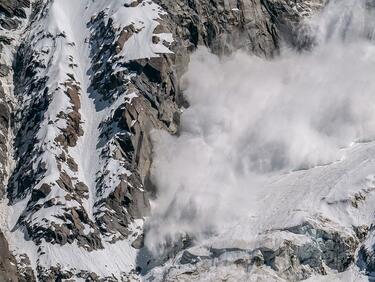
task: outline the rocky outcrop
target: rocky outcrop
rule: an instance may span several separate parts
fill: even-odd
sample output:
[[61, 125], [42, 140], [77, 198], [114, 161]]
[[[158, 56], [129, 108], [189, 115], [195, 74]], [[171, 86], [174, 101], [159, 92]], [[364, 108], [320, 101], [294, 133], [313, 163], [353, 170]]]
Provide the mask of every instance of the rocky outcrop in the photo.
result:
[[16, 262], [15, 258], [11, 255], [8, 244], [2, 232], [0, 230], [0, 278], [2, 281], [13, 282], [19, 281], [18, 270], [17, 272]]
[[302, 48], [307, 45], [309, 40], [300, 33], [300, 25], [303, 20], [324, 6], [325, 0], [307, 1], [287, 1], [269, 0], [265, 1], [251, 0], [215, 0], [210, 2], [197, 0], [193, 1], [180, 1], [156, 0], [169, 14], [165, 18], [165, 23], [159, 30], [167, 30], [172, 31], [176, 40], [175, 47], [176, 56], [182, 56], [177, 63], [181, 67], [185, 65], [188, 57], [186, 53], [193, 50], [199, 45], [206, 45], [215, 53], [223, 54], [239, 49], [243, 49], [260, 56], [271, 57], [277, 54], [282, 43], [298, 48]]
[[0, 1], [0, 13], [4, 15], [6, 17], [1, 18], [0, 21], [0, 25], [3, 29], [10, 30], [16, 30], [21, 25], [21, 21], [22, 19], [26, 19], [26, 13], [24, 9], [30, 7], [30, 1], [28, 0], [4, 0]]
[[358, 251], [358, 255], [357, 264], [360, 269], [368, 275], [372, 276], [372, 274], [375, 270], [375, 241], [374, 226], [369, 227], [371, 228], [366, 228], [366, 233], [364, 234], [368, 235], [363, 237], [366, 239], [364, 242], [360, 247]]
[[[2, 0], [0, 3], [0, 11], [1, 17], [0, 24], [1, 28], [0, 45], [0, 198], [2, 202], [6, 196], [6, 186], [9, 178], [10, 154], [11, 128], [13, 125], [13, 111], [14, 107], [10, 85], [11, 84], [13, 71], [11, 62], [7, 54], [11, 52], [15, 46], [16, 42], [17, 32], [3, 34], [5, 30], [14, 30], [20, 27], [21, 22], [26, 18], [26, 13], [25, 9], [30, 7], [30, 2], [27, 0], [13, 1], [9, 0]], [[0, 239], [0, 281], [34, 281], [34, 275], [29, 265], [24, 268], [19, 264], [9, 248], [9, 245], [4, 235], [6, 231], [3, 222], [1, 222]], [[6, 211], [2, 211], [2, 217], [6, 216]]]
[[24, 8], [28, 8], [30, 5], [30, 1], [28, 0], [14, 0], [16, 1], [8, 0], [3, 0], [1, 1], [0, 2], [0, 12], [4, 14], [6, 17], [10, 18], [17, 17], [22, 18], [26, 18], [26, 13], [24, 9]]
[[[360, 240], [355, 233], [340, 232], [330, 227], [330, 222], [320, 218], [321, 221], [304, 222], [303, 224], [282, 230], [271, 230], [265, 234], [259, 235], [259, 247], [252, 249], [245, 249], [236, 247], [220, 249], [207, 246], [191, 247], [179, 253], [172, 266], [164, 268], [151, 270], [146, 277], [150, 280], [163, 277], [163, 281], [199, 281], [207, 276], [217, 280], [226, 279], [245, 280], [256, 276], [258, 272], [271, 281], [297, 281], [304, 280], [315, 274], [324, 275], [333, 271], [343, 272], [355, 261], [355, 252], [359, 245]], [[154, 277], [154, 272], [159, 274]], [[222, 273], [219, 269], [225, 269]]]
[[[8, 153], [9, 141], [9, 130], [12, 124], [12, 112], [13, 106], [11, 100], [12, 98], [8, 86], [5, 90], [3, 84], [7, 85], [11, 79], [11, 71], [12, 67], [8, 57], [4, 54], [0, 54], [0, 110], [0, 197], [2, 198], [5, 192], [5, 189], [4, 185], [8, 177], [7, 172], [9, 161]], [[0, 1], [0, 11], [3, 15], [0, 24], [2, 26], [9, 26], [13, 23], [17, 22], [16, 29], [20, 20], [26, 18], [25, 8], [30, 7], [30, 2], [27, 0], [14, 1], [8, 0]], [[14, 39], [11, 34], [5, 34], [0, 36], [0, 51], [11, 50], [15, 44]]]
[[[115, 97], [119, 97], [124, 91], [130, 94], [114, 111], [113, 117], [101, 125], [101, 157], [104, 161], [97, 185], [97, 192], [98, 200], [95, 204], [98, 225], [102, 228], [103, 232], [119, 232], [122, 236], [115, 239], [128, 236], [127, 227], [134, 218], [141, 218], [149, 213], [149, 204], [148, 195], [154, 192], [149, 179], [152, 152], [150, 133], [153, 129], [163, 129], [173, 133], [177, 133], [179, 110], [175, 99], [176, 87], [175, 77], [172, 70], [173, 64], [169, 55], [162, 55], [158, 58], [142, 59], [129, 62], [125, 61], [118, 54], [128, 39], [137, 31], [131, 26], [125, 28], [116, 36], [116, 31], [110, 22], [105, 25], [105, 13], [100, 13], [90, 21], [91, 28], [95, 30], [90, 40], [91, 48], [91, 59], [93, 63], [91, 90], [97, 94], [93, 98], [98, 100], [105, 99], [104, 107]], [[110, 170], [105, 169], [115, 161], [120, 162], [131, 174], [130, 176], [125, 174], [119, 175], [120, 181], [117, 187], [107, 187]], [[114, 190], [106, 198], [102, 197], [105, 191]], [[118, 131], [113, 131], [113, 124], [117, 124]], [[115, 67], [122, 70], [113, 74]], [[127, 213], [121, 210], [125, 205]]]
[[4, 185], [6, 181], [7, 176], [8, 154], [9, 129], [11, 121], [10, 107], [8, 105], [5, 92], [3, 88], [0, 83], [0, 98], [2, 102], [0, 105], [0, 127], [1, 131], [0, 140], [0, 195], [2, 199], [5, 193], [5, 189]]

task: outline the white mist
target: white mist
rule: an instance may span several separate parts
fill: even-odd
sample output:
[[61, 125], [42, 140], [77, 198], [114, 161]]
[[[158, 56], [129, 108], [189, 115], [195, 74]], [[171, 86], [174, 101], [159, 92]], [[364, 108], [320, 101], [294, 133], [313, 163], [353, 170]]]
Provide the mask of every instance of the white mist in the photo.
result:
[[294, 202], [288, 201], [281, 205], [284, 195], [292, 195], [302, 199], [307, 190], [287, 184], [282, 187], [274, 184], [270, 190], [270, 179], [297, 171], [332, 165], [344, 159], [346, 150], [351, 144], [373, 140], [375, 135], [375, 47], [372, 39], [375, 21], [370, 11], [365, 6], [365, 1], [332, 1], [321, 14], [309, 22], [311, 33], [317, 43], [311, 52], [298, 53], [292, 50], [283, 50], [282, 55], [271, 62], [242, 52], [237, 52], [228, 57], [220, 58], [201, 47], [193, 56], [183, 81], [184, 93], [191, 106], [183, 112], [180, 136], [171, 136], [162, 132], [155, 132], [153, 136], [154, 146], [154, 158], [152, 177], [159, 190], [151, 216], [147, 223], [146, 246], [157, 252], [167, 242], [185, 234], [198, 238], [218, 232], [231, 223], [243, 217], [259, 217], [259, 221], [251, 222], [254, 235], [265, 230], [261, 225], [273, 228], [273, 221], [265, 223], [267, 217], [272, 218], [272, 198], [278, 199], [278, 213], [286, 212]]

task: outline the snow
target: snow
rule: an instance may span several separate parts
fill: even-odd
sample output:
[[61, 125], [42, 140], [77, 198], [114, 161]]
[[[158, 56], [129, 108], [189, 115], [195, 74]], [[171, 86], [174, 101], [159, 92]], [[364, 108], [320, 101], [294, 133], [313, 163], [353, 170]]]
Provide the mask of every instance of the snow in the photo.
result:
[[[348, 238], [355, 238], [353, 227], [372, 226], [375, 212], [374, 202], [375, 140], [374, 90], [375, 52], [374, 43], [363, 37], [363, 33], [370, 34], [374, 31], [373, 19], [366, 11], [364, 1], [348, 0], [344, 1], [330, 1], [329, 7], [311, 23], [313, 36], [317, 41], [312, 51], [299, 53], [285, 48], [279, 58], [269, 61], [239, 51], [228, 57], [220, 58], [201, 48], [191, 57], [189, 69], [183, 79], [184, 91], [190, 106], [182, 115], [179, 136], [171, 136], [158, 130], [153, 134], [154, 149], [152, 178], [160, 193], [152, 206], [152, 215], [147, 222], [146, 245], [156, 257], [165, 252], [170, 242], [186, 234], [193, 239], [194, 248], [205, 249], [218, 248], [254, 250], [260, 247], [275, 249], [286, 241], [298, 246], [313, 239], [309, 236], [296, 234], [285, 230], [308, 223], [317, 229]], [[205, 264], [191, 280], [206, 281], [228, 278], [248, 280], [255, 279], [254, 273], [242, 273], [234, 266], [205, 269]], [[154, 268], [146, 278], [157, 277], [161, 282], [164, 274], [174, 273], [175, 277], [184, 272], [195, 271], [194, 266], [179, 264], [180, 252], [164, 265]], [[364, 278], [354, 264], [346, 273], [329, 273], [328, 279], [351, 281]], [[227, 263], [225, 259], [212, 258], [206, 263], [211, 267]], [[268, 281], [273, 274], [262, 268], [266, 273], [260, 274], [260, 281]], [[375, 241], [371, 238], [367, 247], [372, 247]]]
[[[260, 97], [276, 98], [263, 93], [281, 92], [286, 85], [300, 82], [301, 76], [316, 78], [310, 71], [316, 56], [306, 62], [309, 67], [284, 76], [277, 72], [302, 61], [279, 61], [280, 67], [270, 72], [269, 63], [253, 59], [249, 65], [257, 69], [250, 74], [271, 77], [276, 74], [275, 80], [259, 80], [261, 95], [249, 103], [244, 97], [251, 97], [247, 90], [244, 96], [235, 96], [234, 92], [242, 92], [239, 83], [228, 80], [236, 73], [224, 71], [214, 77], [214, 84], [221, 88], [218, 77], [231, 87], [230, 95], [220, 96], [220, 90], [205, 89], [210, 81], [205, 81], [193, 99], [192, 108], [183, 112], [190, 125], [183, 123], [181, 136], [177, 138], [155, 133], [156, 155], [154, 174], [159, 175], [159, 186], [172, 191], [162, 191], [160, 198], [151, 203], [154, 215], [150, 220], [156, 234], [148, 243], [151, 249], [164, 240], [160, 236], [175, 232], [190, 232], [197, 236], [196, 245], [188, 251], [196, 255], [208, 255], [210, 247], [252, 249], [262, 246], [274, 248], [287, 239], [300, 246], [310, 240], [305, 236], [291, 233], [282, 230], [309, 221], [324, 229], [334, 230], [349, 236], [353, 234], [353, 226], [372, 225], [375, 208], [371, 204], [375, 199], [375, 141], [359, 142], [361, 138], [325, 138], [303, 127], [303, 122], [294, 124], [298, 134], [293, 135], [293, 130], [282, 130], [289, 121], [283, 119], [265, 120], [272, 124], [272, 137], [285, 138], [295, 137], [289, 150], [300, 149], [297, 160], [285, 169], [267, 171], [260, 179], [256, 173], [235, 182], [239, 190], [219, 189], [231, 187], [233, 178], [239, 174], [231, 174], [231, 166], [222, 165], [216, 170], [206, 170], [224, 162], [233, 162], [231, 150], [242, 144], [245, 149], [240, 151], [240, 160], [245, 159], [248, 142], [237, 142], [236, 133], [243, 132], [244, 117], [248, 117], [251, 104]], [[48, 14], [27, 36], [32, 39], [33, 47], [47, 68], [38, 70], [37, 77], [49, 76], [48, 87], [53, 90], [51, 102], [38, 133], [38, 145], [44, 152], [34, 161], [34, 170], [41, 160], [47, 164], [48, 171], [35, 189], [46, 183], [55, 183], [60, 174], [55, 157], [63, 151], [53, 142], [67, 122], [57, 116], [61, 112], [69, 113], [73, 108], [61, 85], [69, 78], [68, 73], [73, 74], [80, 88], [81, 118], [84, 135], [79, 138], [76, 146], [68, 149], [68, 153], [76, 162], [79, 168], [78, 172], [71, 171], [67, 165], [62, 165], [62, 169], [77, 182], [81, 181], [89, 187], [89, 198], [83, 201], [84, 208], [93, 221], [95, 216], [108, 210], [103, 206], [95, 207], [95, 203], [109, 195], [119, 184], [121, 175], [131, 176], [123, 163], [112, 156], [116, 146], [110, 141], [99, 149], [100, 124], [111, 119], [115, 110], [125, 103], [131, 104], [139, 95], [134, 91], [122, 93], [109, 105], [99, 108], [89, 92], [90, 78], [87, 73], [91, 66], [88, 39], [91, 32], [86, 25], [92, 17], [105, 10], [106, 19], [113, 19], [118, 35], [124, 27], [133, 24], [137, 32], [127, 41], [117, 57], [120, 63], [136, 59], [157, 57], [162, 53], [172, 53], [163, 43], [172, 44], [172, 34], [166, 33], [154, 34], [154, 30], [161, 20], [163, 9], [150, 0], [133, 7], [124, 7], [133, 1], [71, 0], [55, 0], [50, 6]], [[112, 276], [121, 279], [122, 273], [128, 273], [136, 267], [137, 250], [131, 247], [131, 239], [108, 243], [119, 234], [103, 238], [104, 249], [89, 252], [76, 244], [54, 245], [44, 241], [38, 247], [19, 229], [14, 230], [18, 219], [25, 211], [30, 195], [7, 208], [5, 200], [0, 204], [0, 224], [17, 256], [28, 253], [33, 269], [60, 265], [63, 269], [92, 271], [103, 277]], [[56, 216], [64, 213], [64, 208], [79, 207], [82, 203], [65, 200], [66, 191], [53, 187], [52, 192], [40, 204], [55, 197], [64, 205], [41, 209], [26, 218], [37, 226], [48, 226], [51, 222], [62, 224]], [[343, 273], [330, 273], [325, 277], [312, 276], [309, 281], [361, 281], [362, 275], [354, 266]], [[209, 282], [226, 276], [238, 281], [248, 274], [235, 267], [226, 266], [212, 270], [205, 278]], [[264, 267], [253, 271], [249, 279], [265, 279], [280, 281], [269, 268]], [[177, 192], [181, 192], [180, 199], [184, 204], [197, 201], [198, 205], [170, 207]], [[96, 180], [98, 175], [103, 175], [106, 189], [98, 193]], [[257, 105], [264, 110], [262, 116], [272, 115], [273, 111], [267, 111], [268, 101]], [[207, 237], [201, 235], [210, 225], [214, 225], [214, 235]], [[353, 201], [358, 193], [365, 195], [365, 199], [353, 206]], [[366, 58], [366, 64], [354, 69], [359, 71], [366, 67], [372, 67], [372, 61]], [[132, 224], [133, 231], [140, 229], [144, 222], [140, 220]], [[48, 32], [53, 35], [65, 34], [54, 39], [40, 37]], [[3, 59], [10, 62], [13, 54], [7, 50]], [[303, 88], [288, 87], [288, 92], [297, 93]], [[306, 159], [300, 160], [301, 155], [307, 156], [308, 167], [301, 169]], [[85, 223], [84, 235], [94, 231]], [[321, 52], [317, 57], [322, 60], [326, 59], [327, 53]], [[154, 35], [160, 38], [158, 45], [151, 42]], [[237, 255], [225, 254], [223, 258], [234, 259]], [[316, 121], [316, 115], [310, 115], [307, 122]], [[330, 93], [341, 92], [334, 84]], [[240, 103], [230, 104], [233, 97], [237, 97]], [[371, 58], [372, 51], [360, 49]], [[295, 116], [305, 116], [304, 108]], [[112, 131], [119, 135], [119, 129], [113, 126]], [[114, 72], [122, 71], [123, 67], [115, 67]], [[24, 108], [32, 97], [26, 97]], [[214, 61], [220, 60], [205, 54]], [[240, 128], [232, 133], [230, 128]], [[215, 114], [209, 108], [219, 110]], [[194, 113], [198, 119], [190, 119]], [[187, 213], [190, 221], [184, 221]], [[165, 266], [170, 266], [174, 263], [169, 261]], [[216, 152], [229, 153], [222, 156]], [[160, 269], [156, 268], [153, 273], [157, 274]], [[216, 101], [212, 102], [213, 91]], [[209, 67], [207, 73], [214, 72]], [[368, 249], [373, 241], [368, 241]], [[268, 150], [272, 147], [259, 147]]]
[[131, 104], [133, 99], [138, 97], [138, 94], [134, 92], [128, 94], [124, 97], [126, 98], [126, 103], [127, 103]]
[[[87, 25], [92, 17], [104, 10], [106, 22], [111, 18], [118, 37], [121, 29], [133, 23], [137, 31], [126, 43], [122, 51], [118, 54], [117, 63], [138, 59], [157, 57], [162, 53], [172, 53], [169, 49], [161, 43], [153, 45], [152, 40], [154, 29], [159, 25], [160, 15], [164, 13], [160, 7], [151, 1], [145, 1], [134, 7], [125, 7], [133, 1], [69, 0], [44, 1], [48, 8], [45, 16], [39, 18], [31, 30], [26, 30], [21, 40], [30, 40], [36, 57], [47, 68], [38, 68], [36, 78], [48, 77], [47, 85], [51, 92], [51, 100], [37, 135], [39, 143], [35, 144], [43, 153], [34, 159], [33, 168], [37, 169], [38, 162], [46, 162], [47, 172], [34, 189], [38, 189], [44, 183], [52, 184], [52, 192], [45, 198], [39, 200], [40, 205], [51, 199], [59, 200], [62, 205], [41, 209], [34, 213], [27, 215], [26, 220], [36, 226], [48, 226], [53, 222], [57, 224], [63, 223], [56, 216], [64, 214], [66, 208], [83, 206], [92, 221], [94, 220], [95, 204], [99, 199], [106, 197], [119, 185], [121, 176], [131, 174], [121, 161], [111, 158], [115, 146], [111, 143], [106, 144], [109, 156], [103, 154], [104, 149], [98, 147], [101, 123], [112, 118], [114, 111], [124, 103], [129, 103], [139, 95], [135, 92], [123, 93], [113, 99], [113, 103], [100, 109], [92, 97], [96, 93], [88, 93], [91, 81], [87, 71], [91, 68], [89, 38], [92, 32]], [[77, 246], [76, 242], [62, 246], [50, 244], [44, 241], [38, 246], [24, 236], [23, 230], [14, 228], [20, 216], [27, 213], [26, 207], [31, 196], [30, 194], [7, 208], [2, 202], [1, 226], [6, 228], [10, 246], [18, 257], [25, 253], [29, 256], [34, 270], [39, 266], [46, 267], [59, 265], [64, 269], [71, 269], [93, 271], [102, 276], [113, 276], [120, 279], [121, 275], [135, 268], [136, 250], [130, 246], [131, 241], [125, 240], [112, 244], [103, 239], [104, 249], [91, 252]], [[73, 183], [83, 182], [89, 187], [89, 196], [82, 204], [74, 200], [65, 200], [66, 192], [56, 186], [55, 182], [61, 175], [55, 158], [64, 151], [54, 140], [67, 125], [67, 121], [59, 117], [60, 112], [67, 113], [72, 111], [71, 101], [64, 92], [64, 83], [70, 79], [72, 75], [80, 88], [80, 110], [83, 136], [79, 137], [76, 146], [67, 149], [68, 156], [74, 159], [78, 166], [78, 172], [73, 171], [64, 163], [60, 168], [73, 179]], [[112, 173], [104, 180], [105, 191], [97, 193], [96, 182], [98, 173], [104, 173], [106, 169]], [[13, 57], [12, 51], [5, 50], [2, 54], [2, 59], [10, 63]], [[20, 108], [27, 108], [33, 97], [24, 96]], [[169, 44], [173, 41], [172, 35], [166, 33], [158, 35]], [[90, 225], [84, 225], [84, 233], [92, 232]], [[139, 221], [132, 227], [139, 228], [143, 221]], [[19, 41], [21, 35], [11, 34]], [[116, 67], [113, 72], [122, 71], [121, 67]], [[3, 86], [11, 85], [11, 81], [6, 81]], [[116, 128], [112, 128], [116, 132], [120, 131]], [[103, 207], [98, 208], [103, 212]], [[109, 162], [105, 160], [109, 157]]]
[[309, 282], [354, 282], [352, 281], [358, 282], [362, 282], [369, 281], [369, 278], [362, 273], [355, 267], [350, 267], [347, 271], [340, 273], [329, 273], [329, 274], [325, 276], [319, 275], [321, 276], [315, 275], [304, 281]]
[[103, 243], [104, 249], [96, 250], [89, 252], [78, 246], [75, 241], [73, 244], [57, 245], [53, 245], [43, 241], [37, 248], [32, 241], [25, 240], [23, 233], [19, 231], [12, 232], [13, 240], [19, 243], [12, 246], [15, 253], [18, 254], [27, 253], [31, 261], [34, 270], [38, 264], [45, 267], [60, 265], [63, 270], [77, 271], [78, 272], [82, 270], [92, 271], [96, 273], [101, 277], [112, 276], [116, 277], [120, 280], [122, 275], [128, 273], [135, 268], [136, 249], [130, 247], [131, 241], [127, 240], [119, 241], [113, 244], [105, 242]]
[[[152, 44], [152, 38], [155, 28], [159, 25], [158, 20], [160, 20], [160, 15], [165, 13], [158, 5], [152, 2], [143, 2], [135, 7], [130, 7], [126, 9], [119, 9], [116, 7], [109, 8], [110, 11], [109, 16], [114, 19], [115, 25], [123, 27], [133, 24], [136, 29], [141, 31], [134, 34], [125, 44], [121, 52], [116, 56], [123, 57], [126, 62], [127, 61], [142, 58], [158, 57], [160, 53], [173, 53], [165, 46], [161, 42], [157, 44]], [[163, 37], [167, 39], [166, 41], [170, 42], [174, 41], [171, 34], [164, 34]]]
[[[349, 149], [346, 153], [346, 158], [342, 161], [328, 165], [281, 175], [270, 176], [267, 184], [257, 191], [253, 191], [253, 200], [248, 203], [248, 212], [252, 217], [245, 217], [224, 227], [213, 243], [218, 240], [220, 247], [239, 247], [236, 242], [249, 243], [246, 247], [251, 249], [256, 247], [248, 238], [257, 238], [257, 234], [262, 234], [269, 230], [276, 230], [299, 225], [308, 219], [312, 220], [321, 216], [332, 221], [332, 229], [341, 230], [350, 234], [352, 226], [371, 225], [375, 209], [371, 204], [375, 199], [375, 193], [369, 194], [367, 199], [357, 208], [352, 206], [351, 201], [353, 194], [369, 187], [365, 180], [375, 169], [375, 159], [368, 156], [375, 156], [375, 141], [367, 144], [359, 144]], [[335, 204], [347, 199], [349, 201], [343, 205]]]

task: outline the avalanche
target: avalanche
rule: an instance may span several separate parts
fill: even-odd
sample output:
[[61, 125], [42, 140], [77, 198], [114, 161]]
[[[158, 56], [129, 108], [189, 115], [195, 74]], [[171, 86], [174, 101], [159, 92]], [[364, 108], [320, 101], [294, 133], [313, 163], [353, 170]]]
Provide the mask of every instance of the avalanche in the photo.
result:
[[[318, 280], [317, 274], [330, 274], [328, 280], [354, 281], [366, 280], [366, 269], [362, 260], [371, 259], [373, 239], [365, 244], [368, 251], [364, 256], [362, 232], [370, 231], [374, 221], [375, 161], [375, 104], [374, 93], [375, 49], [373, 39], [375, 23], [372, 9], [366, 1], [330, 1], [323, 12], [304, 24], [313, 42], [309, 51], [296, 52], [285, 47], [280, 57], [270, 61], [239, 52], [227, 57], [218, 57], [203, 49], [197, 51], [193, 56], [183, 82], [190, 107], [182, 114], [181, 131], [178, 137], [159, 132], [154, 133], [154, 149], [153, 180], [160, 189], [158, 197], [153, 203], [152, 217], [146, 222], [146, 245], [157, 257], [166, 252], [179, 252], [179, 240], [190, 241], [187, 248], [163, 266], [152, 269], [148, 277], [158, 277], [158, 281], [169, 279], [220, 280], [220, 279], [261, 281], [298, 280], [313, 274], [313, 281]], [[161, 264], [156, 258], [154, 265]]]

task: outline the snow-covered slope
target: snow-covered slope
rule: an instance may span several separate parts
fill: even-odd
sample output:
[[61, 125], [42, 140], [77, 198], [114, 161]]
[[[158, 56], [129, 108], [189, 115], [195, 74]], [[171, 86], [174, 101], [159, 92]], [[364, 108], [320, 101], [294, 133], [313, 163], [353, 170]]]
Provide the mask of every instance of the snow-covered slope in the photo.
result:
[[[131, 133], [122, 114], [125, 108], [133, 109], [133, 104], [139, 95], [138, 89], [132, 85], [131, 79], [138, 74], [126, 66], [130, 60], [157, 58], [162, 54], [172, 54], [168, 47], [173, 41], [170, 33], [154, 34], [163, 13], [162, 9], [151, 1], [56, 1], [34, 1], [28, 12], [29, 16], [19, 40], [20, 45], [14, 57], [14, 92], [15, 110], [14, 165], [8, 186], [9, 207], [7, 213], [8, 237], [11, 248], [20, 262], [24, 257], [40, 280], [54, 279], [60, 272], [69, 277], [110, 277], [119, 279], [135, 273], [136, 263], [136, 249], [130, 246], [140, 233], [142, 218], [148, 212], [148, 204], [140, 176], [135, 170], [136, 166], [126, 154], [133, 154], [129, 148], [125, 154], [122, 146], [143, 141], [129, 139], [139, 137]], [[140, 101], [141, 106], [146, 107], [149, 103]], [[133, 124], [140, 121], [134, 116]], [[146, 108], [143, 114], [148, 114]]]
[[[312, 280], [365, 281], [375, 269], [373, 227], [375, 179], [374, 107], [372, 73], [375, 69], [373, 56], [374, 14], [372, 1], [358, 0], [332, 1], [320, 12], [326, 1], [242, 0], [183, 1], [179, 0], [0, 0], [0, 91], [0, 195], [8, 198], [2, 199], [0, 213], [0, 281], [7, 267], [10, 279], [25, 281], [135, 281], [192, 281], [279, 281]], [[198, 45], [204, 45], [218, 56]]]

